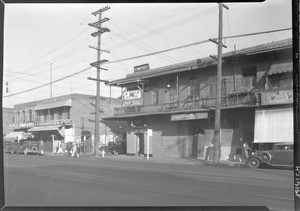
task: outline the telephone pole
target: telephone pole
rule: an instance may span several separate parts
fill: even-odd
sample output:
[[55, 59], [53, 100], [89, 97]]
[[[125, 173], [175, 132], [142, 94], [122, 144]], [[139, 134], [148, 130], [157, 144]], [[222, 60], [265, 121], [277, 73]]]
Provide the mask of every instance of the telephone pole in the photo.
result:
[[221, 151], [221, 91], [222, 71], [222, 47], [227, 47], [222, 43], [223, 31], [223, 7], [227, 9], [228, 10], [229, 8], [225, 5], [221, 3], [219, 3], [219, 26], [218, 41], [210, 39], [210, 41], [216, 43], [218, 46], [218, 53], [217, 62], [217, 66], [216, 97], [215, 117], [214, 132], [214, 140], [213, 144], [214, 146], [213, 155], [213, 159], [215, 163], [219, 163]]
[[102, 13], [110, 9], [110, 8], [111, 7], [107, 6], [97, 11], [92, 13], [93, 16], [99, 15], [99, 19], [96, 23], [91, 23], [88, 25], [97, 29], [98, 30], [90, 35], [94, 37], [98, 36], [98, 45], [97, 47], [89, 46], [89, 47], [94, 49], [97, 50], [97, 61], [93, 63], [89, 64], [92, 66], [97, 68], [96, 88], [96, 101], [95, 122], [94, 151], [94, 155], [96, 158], [99, 146], [100, 136], [99, 126], [100, 120], [100, 111], [99, 113], [100, 105], [100, 81], [101, 81], [100, 77], [100, 73], [101, 69], [107, 70], [105, 69], [100, 67], [102, 63], [108, 62], [108, 60], [104, 59], [105, 60], [100, 60], [100, 56], [101, 52], [110, 52], [105, 50], [101, 50], [101, 34], [105, 33], [106, 32], [110, 32], [109, 28], [103, 27], [102, 28], [102, 23], [103, 23], [109, 20], [109, 18], [103, 18], [102, 20]]
[[50, 63], [50, 98], [52, 98], [52, 63]]

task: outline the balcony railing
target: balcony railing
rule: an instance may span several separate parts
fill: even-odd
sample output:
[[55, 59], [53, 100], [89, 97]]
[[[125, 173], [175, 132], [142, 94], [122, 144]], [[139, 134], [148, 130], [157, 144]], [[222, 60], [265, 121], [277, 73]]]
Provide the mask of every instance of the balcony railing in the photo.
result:
[[34, 122], [24, 123], [14, 123], [9, 125], [9, 128], [14, 129], [27, 128], [38, 127], [49, 126], [53, 126], [66, 125], [72, 125], [72, 119], [61, 119], [59, 120], [50, 120]]
[[67, 125], [72, 125], [72, 119], [60, 119], [58, 120], [52, 120], [42, 121], [34, 122], [34, 126], [38, 127], [43, 126], [49, 126], [64, 125], [62, 124]]
[[[151, 105], [142, 105], [114, 108], [114, 116], [134, 114], [153, 113], [161, 112], [176, 111], [190, 110], [197, 109], [211, 109], [215, 107], [216, 103], [216, 98], [211, 98], [197, 99], [189, 97], [185, 101], [168, 103]], [[221, 104], [223, 108], [227, 107], [231, 107], [252, 105], [256, 105], [260, 101], [257, 93], [245, 92], [243, 93], [235, 93], [221, 98]]]

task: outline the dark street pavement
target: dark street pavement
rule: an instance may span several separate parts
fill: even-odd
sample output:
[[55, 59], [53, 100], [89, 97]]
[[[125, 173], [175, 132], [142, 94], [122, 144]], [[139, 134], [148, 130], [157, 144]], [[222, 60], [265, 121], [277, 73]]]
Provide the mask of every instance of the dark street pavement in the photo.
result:
[[182, 159], [164, 160], [154, 159], [147, 160], [141, 157], [121, 155], [102, 158], [95, 158], [87, 154], [77, 158], [73, 158], [62, 156], [30, 156], [11, 154], [4, 154], [5, 178], [5, 206], [100, 206], [180, 206], [266, 206], [271, 210], [294, 210], [293, 189], [293, 171], [286, 169], [252, 169], [223, 164], [217, 165], [210, 165], [209, 163]]

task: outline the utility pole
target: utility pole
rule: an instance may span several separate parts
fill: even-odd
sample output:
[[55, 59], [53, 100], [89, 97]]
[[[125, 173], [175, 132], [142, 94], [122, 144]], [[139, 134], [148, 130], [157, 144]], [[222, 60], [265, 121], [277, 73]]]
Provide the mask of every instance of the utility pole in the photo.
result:
[[221, 3], [219, 3], [219, 27], [218, 40], [210, 40], [218, 45], [218, 53], [217, 62], [217, 66], [216, 97], [215, 117], [214, 132], [214, 140], [213, 144], [214, 146], [213, 155], [213, 159], [215, 163], [219, 163], [221, 151], [221, 91], [222, 71], [222, 47], [227, 47], [222, 43], [223, 31], [223, 7], [227, 9], [228, 10], [229, 8], [225, 5]]
[[97, 152], [99, 147], [100, 133], [99, 129], [100, 117], [100, 111], [99, 113], [100, 105], [100, 80], [101, 82], [100, 75], [100, 70], [102, 69], [107, 70], [105, 69], [100, 67], [102, 63], [109, 61], [107, 60], [100, 60], [100, 57], [101, 51], [106, 52], [110, 52], [105, 50], [101, 50], [101, 34], [106, 32], [110, 32], [111, 31], [107, 28], [103, 28], [101, 24], [109, 20], [109, 18], [103, 18], [102, 20], [102, 13], [110, 9], [110, 8], [111, 7], [107, 6], [97, 11], [92, 13], [93, 16], [99, 15], [99, 19], [96, 23], [91, 23], [88, 25], [97, 29], [97, 32], [92, 33], [91, 36], [96, 37], [97, 35], [98, 39], [98, 45], [97, 47], [89, 46], [89, 47], [94, 49], [97, 50], [97, 61], [89, 65], [93, 66], [97, 68], [97, 79], [95, 79], [97, 83], [96, 88], [96, 102], [95, 121], [95, 125], [94, 154], [95, 158], [97, 156]]
[[50, 98], [52, 98], [52, 63], [50, 63]]

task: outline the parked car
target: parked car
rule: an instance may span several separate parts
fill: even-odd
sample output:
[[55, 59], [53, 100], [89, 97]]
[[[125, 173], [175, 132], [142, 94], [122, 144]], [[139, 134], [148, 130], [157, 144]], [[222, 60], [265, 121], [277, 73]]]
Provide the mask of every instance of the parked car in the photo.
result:
[[7, 153], [8, 152], [12, 153], [12, 154], [16, 153], [17, 154], [26, 154], [24, 155], [30, 154], [34, 154], [39, 155], [43, 154], [43, 151], [38, 141], [32, 140], [27, 140], [18, 142], [9, 141], [5, 141], [4, 151]]
[[110, 153], [115, 154], [126, 154], [126, 142], [116, 142], [118, 143], [113, 142], [109, 142], [108, 145], [108, 149]]
[[273, 145], [271, 149], [261, 149], [263, 150], [258, 149], [252, 152], [247, 161], [248, 166], [252, 168], [257, 168], [263, 166], [263, 165], [268, 166], [291, 166], [294, 164], [293, 155], [294, 154], [293, 143], [277, 143]]

